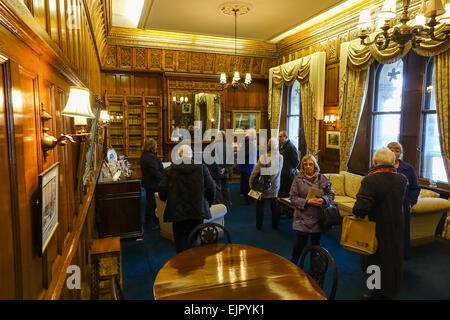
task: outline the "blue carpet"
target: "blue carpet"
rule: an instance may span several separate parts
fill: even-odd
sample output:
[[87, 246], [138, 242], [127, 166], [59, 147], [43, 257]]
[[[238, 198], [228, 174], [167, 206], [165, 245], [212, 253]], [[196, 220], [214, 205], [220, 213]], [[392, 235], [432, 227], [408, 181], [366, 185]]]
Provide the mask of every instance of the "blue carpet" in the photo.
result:
[[[172, 242], [161, 237], [158, 230], [150, 230], [146, 228], [144, 240], [139, 242], [134, 239], [122, 240], [123, 289], [125, 298], [133, 300], [153, 300], [153, 282], [160, 268], [171, 258], [175, 255], [174, 246]], [[450, 299], [450, 273], [448, 269], [450, 262], [450, 246], [441, 242], [437, 241], [430, 244], [412, 248], [411, 258], [404, 265], [404, 277], [402, 289], [396, 299]], [[239, 184], [230, 184], [233, 208], [225, 217], [225, 226], [230, 233], [233, 243], [245, 244], [265, 249], [284, 257], [289, 260], [296, 232], [292, 231], [291, 218], [285, 218], [281, 220], [279, 230], [272, 230], [271, 225], [271, 215], [268, 201], [266, 202], [263, 229], [258, 231], [255, 225], [255, 204], [247, 206], [243, 205], [239, 195]], [[339, 278], [336, 296], [337, 300], [359, 300], [366, 291], [364, 277], [359, 266], [359, 255], [345, 250], [339, 245], [341, 228], [335, 228], [322, 236], [321, 245], [325, 247], [335, 259], [339, 274]], [[141, 205], [143, 211], [145, 207], [145, 195], [143, 195]], [[328, 282], [323, 290], [328, 293]]]

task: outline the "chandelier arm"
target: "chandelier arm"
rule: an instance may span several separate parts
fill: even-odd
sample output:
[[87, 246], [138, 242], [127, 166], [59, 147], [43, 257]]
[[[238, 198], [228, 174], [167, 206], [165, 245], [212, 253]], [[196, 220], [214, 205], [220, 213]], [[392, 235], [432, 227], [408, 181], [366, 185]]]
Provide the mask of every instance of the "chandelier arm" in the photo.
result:
[[375, 35], [373, 40], [371, 41], [366, 41], [368, 42], [364, 41], [370, 37], [366, 36], [360, 36], [361, 40], [361, 45], [369, 46], [374, 44], [378, 42], [377, 41], [379, 37], [380, 36], [384, 34], [384, 32], [379, 32], [379, 33]]

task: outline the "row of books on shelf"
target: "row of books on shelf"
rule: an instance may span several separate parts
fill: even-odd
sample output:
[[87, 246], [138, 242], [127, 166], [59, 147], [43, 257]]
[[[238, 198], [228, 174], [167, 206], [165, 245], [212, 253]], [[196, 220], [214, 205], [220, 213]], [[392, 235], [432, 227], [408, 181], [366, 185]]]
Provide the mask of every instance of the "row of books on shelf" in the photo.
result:
[[111, 144], [114, 145], [123, 145], [123, 138], [119, 136], [111, 136]]
[[129, 115], [128, 120], [128, 125], [141, 125], [141, 117], [139, 116], [133, 115]]

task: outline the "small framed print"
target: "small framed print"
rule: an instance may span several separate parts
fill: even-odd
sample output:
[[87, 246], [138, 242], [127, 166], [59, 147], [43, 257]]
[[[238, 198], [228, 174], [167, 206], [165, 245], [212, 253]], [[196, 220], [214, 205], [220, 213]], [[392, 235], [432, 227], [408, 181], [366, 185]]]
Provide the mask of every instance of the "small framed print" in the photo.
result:
[[341, 148], [340, 147], [340, 132], [338, 131], [326, 131], [326, 148], [337, 149]]
[[258, 111], [249, 110], [247, 111], [238, 111], [232, 111], [233, 129], [235, 133], [241, 133], [245, 132], [249, 129], [254, 129], [259, 134], [261, 113]]
[[183, 114], [187, 114], [191, 113], [191, 105], [190, 103], [186, 103], [182, 105], [182, 112]]
[[57, 229], [58, 223], [59, 193], [59, 163], [55, 163], [55, 164], [39, 175], [39, 188], [40, 192], [39, 207], [39, 213], [40, 249], [43, 254], [51, 238]]

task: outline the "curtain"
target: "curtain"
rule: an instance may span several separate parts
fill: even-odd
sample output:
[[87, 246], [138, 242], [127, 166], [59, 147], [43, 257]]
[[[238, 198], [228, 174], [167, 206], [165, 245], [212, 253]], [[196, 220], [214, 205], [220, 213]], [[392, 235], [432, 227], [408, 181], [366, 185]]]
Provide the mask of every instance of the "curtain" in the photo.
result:
[[435, 78], [435, 87], [437, 115], [440, 135], [440, 144], [448, 181], [450, 182], [450, 123], [449, 125], [450, 119], [449, 107], [450, 101], [450, 79], [449, 81], [450, 73], [450, 51], [447, 51], [438, 55], [434, 58]]
[[[399, 45], [393, 42], [386, 49], [381, 51], [374, 45], [368, 47], [361, 45], [360, 38], [341, 44], [339, 87], [339, 108], [341, 124], [340, 170], [346, 170], [348, 161], [350, 157], [359, 123], [360, 109], [364, 102], [367, 89], [366, 81], [368, 68], [375, 60], [383, 64], [390, 64], [402, 58], [411, 50], [422, 56], [436, 56], [435, 61], [436, 102], [440, 132], [440, 141], [442, 153], [447, 172], [449, 178], [450, 155], [449, 138], [449, 81], [450, 72], [449, 65], [449, 55], [450, 41], [438, 42], [430, 40], [423, 42], [420, 48], [415, 48], [409, 43], [402, 49]], [[439, 39], [443, 37], [444, 24], [436, 28], [436, 34]], [[375, 34], [370, 34], [368, 40], [373, 40]]]
[[270, 69], [269, 76], [269, 91], [268, 112], [271, 129], [279, 129], [281, 110], [281, 103], [283, 84], [290, 87], [297, 79], [300, 83], [301, 91], [301, 101], [303, 116], [303, 121], [306, 141], [309, 152], [317, 155], [318, 149], [318, 120], [323, 119], [323, 109], [325, 85], [325, 74], [326, 54], [323, 52], [318, 52], [306, 57], [295, 60]]

